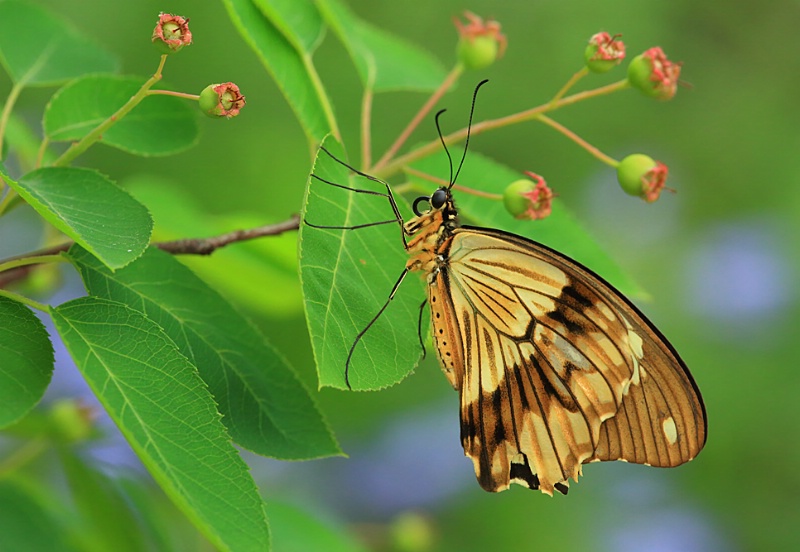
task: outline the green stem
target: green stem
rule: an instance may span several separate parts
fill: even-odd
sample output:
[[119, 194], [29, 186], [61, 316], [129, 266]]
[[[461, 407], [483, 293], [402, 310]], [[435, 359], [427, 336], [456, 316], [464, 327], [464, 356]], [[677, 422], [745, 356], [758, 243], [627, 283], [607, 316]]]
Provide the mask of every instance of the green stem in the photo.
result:
[[19, 258], [0, 263], [0, 273], [23, 266], [56, 262], [66, 262], [66, 260], [61, 254], [55, 254], [51, 255], [43, 255]]
[[[24, 87], [23, 83], [18, 82], [13, 85], [0, 115], [0, 159], [2, 159], [2, 150], [6, 128], [15, 104], [20, 94]], [[2, 188], [0, 188], [0, 192], [2, 192]]]
[[50, 143], [50, 140], [48, 136], [44, 136], [40, 145], [37, 155], [35, 163], [35, 168], [41, 167], [43, 161]]
[[619, 162], [611, 157], [602, 152], [597, 148], [587, 142], [572, 131], [547, 116], [540, 114], [537, 118], [538, 120], [554, 129], [567, 137], [586, 150], [597, 159], [613, 168], [617, 167]]
[[371, 170], [375, 173], [380, 172], [391, 160], [424, 118], [438, 101], [451, 87], [464, 71], [464, 67], [461, 63], [457, 63], [453, 68], [438, 88], [420, 109], [411, 121]]
[[340, 142], [342, 141], [339, 129], [335, 118], [330, 100], [324, 89], [324, 87], [310, 56], [304, 54], [302, 57], [303, 63], [308, 74], [311, 79], [313, 86], [322, 105], [323, 111], [329, 126], [334, 137]]
[[[496, 119], [483, 121], [472, 126], [470, 131], [471, 137], [487, 131], [531, 120], [537, 119], [539, 115], [589, 99], [606, 95], [625, 89], [630, 86], [628, 80], [624, 80], [594, 89], [577, 93], [563, 98], [551, 105], [551, 102], [517, 113]], [[373, 175], [384, 180], [400, 171], [403, 167], [432, 154], [441, 146], [440, 140], [436, 139], [386, 165], [379, 170], [374, 170]], [[444, 137], [444, 141], [449, 145], [465, 139], [469, 129], [463, 128]]]
[[47, 450], [47, 441], [42, 438], [37, 438], [26, 443], [0, 462], [0, 481], [25, 465], [29, 463], [42, 454]]
[[551, 108], [553, 108], [558, 102], [577, 82], [588, 74], [588, 68], [584, 66], [572, 76], [550, 101]]
[[168, 90], [157, 89], [155, 90], [148, 90], [146, 95], [165, 95], [188, 99], [196, 101], [199, 101], [200, 96], [196, 94], [192, 94]]
[[43, 303], [38, 302], [34, 300], [24, 296], [4, 289], [0, 289], [0, 296], [3, 296], [20, 303], [22, 303], [30, 307], [35, 309], [46, 313], [50, 311], [50, 307]]
[[368, 81], [365, 87], [362, 99], [361, 112], [361, 164], [364, 171], [368, 170], [372, 162], [371, 137], [371, 119], [374, 91], [375, 69], [374, 64], [370, 63]]
[[[6, 194], [0, 202], [0, 217], [13, 205], [14, 201], [18, 196], [15, 190], [9, 189]], [[2, 193], [2, 189], [0, 186], [0, 193]], [[1, 177], [0, 181], [2, 181]]]
[[60, 167], [67, 166], [75, 159], [100, 139], [105, 132], [125, 116], [141, 102], [147, 95], [150, 88], [162, 78], [162, 72], [167, 56], [165, 53], [162, 56], [157, 70], [152, 77], [145, 82], [136, 94], [132, 96], [129, 100], [112, 115], [95, 128], [80, 140], [65, 151], [53, 164], [53, 166]]

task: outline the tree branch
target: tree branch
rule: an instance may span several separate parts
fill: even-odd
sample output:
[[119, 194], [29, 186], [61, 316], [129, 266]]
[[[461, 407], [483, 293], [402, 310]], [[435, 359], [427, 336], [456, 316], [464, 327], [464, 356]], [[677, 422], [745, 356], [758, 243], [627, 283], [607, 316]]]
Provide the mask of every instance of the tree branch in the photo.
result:
[[[182, 254], [209, 255], [218, 249], [233, 243], [250, 240], [261, 237], [277, 235], [290, 231], [299, 229], [299, 215], [292, 215], [288, 220], [278, 223], [247, 229], [242, 229], [219, 235], [206, 238], [191, 238], [152, 243], [152, 245], [162, 250], [174, 255]], [[67, 251], [75, 242], [69, 241], [36, 251], [4, 259], [0, 263], [1, 264], [19, 259], [36, 256], [53, 255]], [[29, 273], [34, 265], [27, 265], [13, 268], [0, 274], [0, 288], [4, 288], [10, 283], [25, 278]]]

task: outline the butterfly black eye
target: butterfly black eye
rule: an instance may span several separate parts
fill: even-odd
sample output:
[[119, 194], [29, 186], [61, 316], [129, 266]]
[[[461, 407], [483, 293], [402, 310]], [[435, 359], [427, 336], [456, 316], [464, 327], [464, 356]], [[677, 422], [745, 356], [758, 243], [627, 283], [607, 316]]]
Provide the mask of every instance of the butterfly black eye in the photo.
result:
[[430, 198], [426, 196], [422, 196], [417, 198], [416, 198], [412, 206], [413, 212], [418, 216], [422, 216], [422, 214], [419, 209], [419, 204], [422, 202], [430, 202]]
[[430, 203], [432, 208], [436, 209], [440, 209], [445, 203], [447, 199], [447, 192], [445, 188], [438, 188], [432, 195], [430, 199]]

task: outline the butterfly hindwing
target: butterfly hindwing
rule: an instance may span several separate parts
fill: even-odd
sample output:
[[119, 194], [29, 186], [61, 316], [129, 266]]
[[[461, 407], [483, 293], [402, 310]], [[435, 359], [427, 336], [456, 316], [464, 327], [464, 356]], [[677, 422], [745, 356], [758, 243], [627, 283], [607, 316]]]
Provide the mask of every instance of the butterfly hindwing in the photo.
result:
[[705, 419], [698, 393], [678, 356], [652, 325], [616, 290], [589, 270], [540, 244], [500, 231], [466, 227], [454, 230], [438, 251], [446, 261], [432, 281], [429, 291], [432, 309], [437, 348], [446, 373], [461, 395], [462, 441], [466, 455], [473, 460], [478, 480], [485, 489], [499, 492], [514, 482], [551, 494], [554, 488], [565, 493], [569, 478], [577, 479], [583, 462], [619, 459], [654, 465], [676, 465], [692, 459], [705, 440]]

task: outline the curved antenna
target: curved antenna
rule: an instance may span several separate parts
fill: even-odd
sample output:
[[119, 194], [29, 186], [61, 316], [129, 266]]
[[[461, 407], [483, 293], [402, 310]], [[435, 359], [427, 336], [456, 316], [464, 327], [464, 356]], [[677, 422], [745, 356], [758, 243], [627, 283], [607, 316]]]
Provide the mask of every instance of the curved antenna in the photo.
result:
[[441, 142], [444, 150], [447, 156], [449, 164], [449, 179], [450, 185], [448, 188], [453, 184], [454, 180], [453, 163], [451, 155], [448, 149], [443, 136], [440, 125], [439, 120], [440, 116], [446, 111], [446, 109], [442, 109], [436, 113], [435, 118], [435, 125]]
[[[455, 178], [451, 178], [449, 189], [455, 184], [455, 180], [457, 179], [464, 162], [468, 148], [472, 123], [475, 107], [478, 92], [481, 87], [490, 80], [484, 78], [476, 87], [473, 94], [473, 98], [469, 118], [463, 155], [455, 174]], [[451, 169], [451, 176], [452, 174], [452, 167]]]

